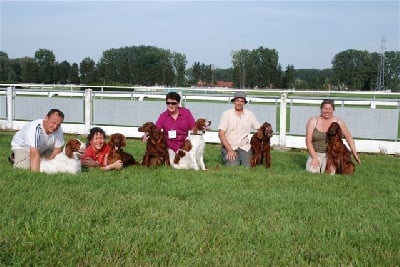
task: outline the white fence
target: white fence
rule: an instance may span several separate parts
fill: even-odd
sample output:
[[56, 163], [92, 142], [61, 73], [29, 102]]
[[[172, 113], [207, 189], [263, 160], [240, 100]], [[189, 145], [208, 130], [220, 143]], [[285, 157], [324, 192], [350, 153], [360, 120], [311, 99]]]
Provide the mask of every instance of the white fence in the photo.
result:
[[[182, 103], [190, 109], [196, 118], [204, 117], [212, 121], [212, 130], [206, 133], [205, 138], [207, 143], [220, 143], [217, 132], [220, 115], [225, 110], [232, 107], [230, 100], [234, 90], [221, 89], [153, 88], [142, 88], [131, 92], [111, 91], [85, 89], [85, 91], [69, 90], [54, 90], [48, 88], [30, 89], [16, 89], [11, 85], [5, 89], [0, 89], [0, 129], [7, 130], [18, 130], [28, 121], [43, 117], [50, 108], [60, 108], [65, 114], [65, 120], [62, 127], [65, 133], [81, 134], [86, 135], [92, 126], [101, 126], [109, 134], [116, 132], [122, 133], [129, 137], [140, 138], [142, 133], [138, 132], [138, 126], [147, 121], [155, 121], [159, 113], [165, 109], [165, 93], [171, 90], [178, 91], [183, 95]], [[382, 100], [354, 98], [335, 99], [336, 107], [335, 115], [344, 118], [355, 139], [358, 152], [400, 154], [400, 145], [398, 141], [399, 117], [399, 100]], [[319, 104], [325, 96], [313, 97], [290, 96], [292, 91], [273, 91], [276, 96], [261, 96], [267, 91], [247, 91], [249, 103], [246, 107], [254, 112], [261, 123], [267, 121], [271, 123], [275, 132], [272, 142], [274, 146], [288, 148], [305, 148], [305, 126], [307, 119], [311, 116], [319, 114]]]

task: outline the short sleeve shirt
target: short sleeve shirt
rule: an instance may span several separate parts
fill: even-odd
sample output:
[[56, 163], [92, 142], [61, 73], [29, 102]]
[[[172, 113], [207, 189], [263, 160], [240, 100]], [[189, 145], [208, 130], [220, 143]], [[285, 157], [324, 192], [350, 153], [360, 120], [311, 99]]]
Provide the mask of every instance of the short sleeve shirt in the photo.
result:
[[105, 166], [105, 159], [106, 155], [110, 153], [110, 146], [106, 144], [104, 144], [104, 145], [100, 151], [96, 151], [94, 150], [92, 145], [89, 145], [85, 151], [84, 155], [81, 158], [81, 160], [85, 159], [90, 158], [94, 160], [101, 166]]
[[218, 129], [224, 131], [228, 142], [231, 146], [233, 150], [240, 148], [246, 151], [249, 151], [251, 147], [249, 137], [249, 135], [252, 129], [257, 130], [260, 126], [260, 124], [252, 111], [244, 109], [242, 115], [238, 116], [235, 112], [234, 108], [224, 111], [221, 117], [220, 122]]
[[[193, 128], [195, 124], [195, 120], [190, 110], [183, 107], [179, 107], [179, 112], [178, 116], [176, 120], [166, 111], [160, 114], [157, 120], [156, 125], [158, 128], [162, 130], [167, 143], [168, 148], [172, 149], [173, 151], [177, 151], [181, 146], [185, 140], [188, 136], [189, 131]], [[174, 134], [169, 134], [170, 130], [174, 132]]]
[[43, 119], [39, 119], [30, 122], [20, 129], [14, 136], [11, 142], [12, 149], [34, 147], [38, 149], [39, 153], [42, 153], [47, 150], [57, 148], [61, 148], [64, 144], [63, 131], [61, 127], [58, 128], [58, 130], [50, 134], [46, 134], [43, 125]]

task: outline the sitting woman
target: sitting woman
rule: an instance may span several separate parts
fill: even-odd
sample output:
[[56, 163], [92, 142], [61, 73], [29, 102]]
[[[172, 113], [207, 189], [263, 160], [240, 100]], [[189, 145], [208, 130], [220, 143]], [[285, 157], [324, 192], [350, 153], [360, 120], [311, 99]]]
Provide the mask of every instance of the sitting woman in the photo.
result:
[[358, 156], [354, 140], [344, 121], [334, 115], [335, 105], [333, 100], [329, 99], [322, 100], [320, 107], [320, 116], [312, 116], [308, 121], [306, 127], [306, 145], [309, 155], [306, 164], [306, 170], [313, 173], [323, 173], [325, 172], [327, 157], [327, 136], [326, 136], [328, 129], [332, 122], [336, 122], [339, 124], [343, 134], [357, 163], [362, 164]]
[[108, 145], [105, 141], [106, 134], [102, 128], [98, 127], [95, 127], [90, 130], [88, 137], [88, 141], [84, 155], [81, 156], [81, 162], [82, 166], [89, 167], [99, 167], [103, 170], [121, 169], [123, 166], [122, 161], [119, 160], [112, 164], [107, 165], [107, 157], [110, 151], [110, 147]]

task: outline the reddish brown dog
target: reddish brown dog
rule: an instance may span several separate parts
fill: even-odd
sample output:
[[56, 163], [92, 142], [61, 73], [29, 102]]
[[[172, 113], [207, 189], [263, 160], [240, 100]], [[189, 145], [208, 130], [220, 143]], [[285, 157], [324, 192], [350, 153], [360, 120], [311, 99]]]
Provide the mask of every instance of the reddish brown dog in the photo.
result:
[[266, 168], [270, 168], [271, 166], [270, 143], [270, 139], [273, 135], [273, 130], [271, 124], [266, 121], [258, 130], [252, 137], [250, 142], [253, 155], [250, 161], [250, 166], [253, 167], [257, 166], [258, 164], [262, 164], [264, 160]]
[[138, 164], [132, 155], [124, 151], [123, 150], [123, 149], [126, 145], [126, 136], [120, 133], [115, 133], [110, 136], [110, 139], [108, 145], [110, 146], [111, 150], [108, 156], [107, 157], [107, 164], [111, 164], [117, 161], [117, 160], [121, 160], [123, 164], [123, 167], [125, 167]]
[[355, 164], [352, 162], [351, 153], [347, 147], [342, 140], [342, 132], [340, 126], [337, 122], [333, 122], [328, 129], [327, 136], [328, 140], [327, 157], [326, 173], [333, 174], [331, 175], [337, 174], [352, 175], [355, 170]]
[[145, 153], [143, 157], [142, 163], [145, 167], [149, 167], [163, 165], [170, 165], [170, 160], [165, 138], [162, 131], [152, 122], [147, 122], [138, 128], [138, 131], [145, 133], [147, 140], [146, 145], [146, 149]]

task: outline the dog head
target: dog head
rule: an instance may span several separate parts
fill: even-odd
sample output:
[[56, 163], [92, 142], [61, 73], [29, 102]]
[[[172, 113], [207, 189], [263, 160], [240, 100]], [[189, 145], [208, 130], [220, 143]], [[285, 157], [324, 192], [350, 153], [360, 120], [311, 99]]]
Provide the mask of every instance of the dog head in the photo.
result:
[[340, 126], [337, 122], [332, 122], [328, 129], [327, 134], [328, 137], [333, 137], [335, 136], [342, 137], [342, 132]]
[[157, 128], [155, 124], [152, 122], [145, 122], [145, 123], [137, 129], [139, 130], [137, 131], [142, 132], [147, 135], [147, 136]]
[[263, 137], [271, 138], [273, 135], [273, 130], [271, 124], [267, 122], [264, 122], [262, 126], [258, 129], [257, 134], [257, 138], [260, 139], [265, 138]]
[[158, 129], [156, 125], [152, 122], [147, 122], [138, 128], [139, 133], [140, 132], [142, 132], [146, 135], [145, 136], [150, 138], [153, 140], [150, 140], [151, 142], [155, 140], [160, 140], [163, 136], [162, 131]]
[[108, 144], [111, 148], [117, 151], [118, 150], [126, 146], [126, 139], [125, 135], [124, 135], [120, 133], [115, 133], [111, 135]]
[[87, 146], [78, 139], [69, 139], [64, 148], [64, 152], [68, 158], [72, 158], [74, 157], [78, 159], [83, 152], [85, 151], [86, 147]]
[[211, 122], [204, 118], [200, 118], [196, 120], [195, 125], [192, 131], [193, 134], [196, 134], [205, 133], [205, 131], [210, 129], [211, 123]]

